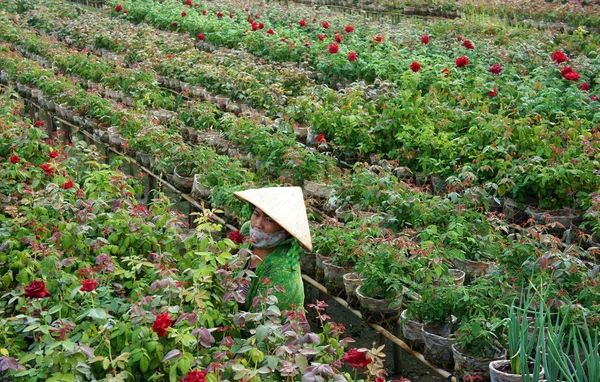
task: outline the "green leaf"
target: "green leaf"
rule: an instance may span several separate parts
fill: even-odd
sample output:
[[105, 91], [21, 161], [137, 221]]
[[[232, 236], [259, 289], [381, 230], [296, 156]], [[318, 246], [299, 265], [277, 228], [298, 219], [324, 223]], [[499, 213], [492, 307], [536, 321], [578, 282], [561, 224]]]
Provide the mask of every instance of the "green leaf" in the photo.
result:
[[268, 326], [264, 325], [259, 325], [256, 329], [256, 342], [258, 343], [262, 343], [268, 336], [271, 332], [271, 330]]
[[96, 319], [101, 319], [99, 320], [111, 318], [112, 316], [108, 314], [101, 308], [96, 308], [90, 310], [87, 315], [91, 318]]
[[140, 360], [140, 368], [142, 372], [146, 372], [148, 368], [149, 364], [149, 359], [147, 355], [145, 354], [143, 354]]

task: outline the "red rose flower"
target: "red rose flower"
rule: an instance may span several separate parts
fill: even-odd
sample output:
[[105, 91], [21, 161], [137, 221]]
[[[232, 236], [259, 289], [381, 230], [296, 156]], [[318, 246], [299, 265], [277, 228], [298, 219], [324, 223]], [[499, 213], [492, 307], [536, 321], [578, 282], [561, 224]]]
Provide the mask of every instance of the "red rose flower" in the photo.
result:
[[231, 240], [236, 244], [240, 244], [243, 242], [244, 238], [243, 234], [239, 231], [231, 231], [226, 237]]
[[251, 27], [252, 31], [255, 31], [259, 29], [259, 27], [258, 23], [254, 22], [252, 22]]
[[128, 15], [129, 11], [127, 10], [122, 11], [124, 12], [124, 14]]
[[265, 26], [263, 22], [261, 22], [258, 24], [259, 28], [260, 29], [264, 29], [264, 25]]
[[11, 157], [10, 155], [10, 162], [11, 164], [15, 164], [19, 163], [21, 159], [20, 158], [20, 157], [16, 155], [12, 155]]
[[219, 18], [222, 18], [223, 15], [222, 12], [217, 12], [216, 16]]
[[501, 65], [497, 64], [493, 64], [488, 70], [490, 72], [497, 75], [500, 74], [503, 69]]
[[339, 48], [337, 44], [330, 44], [328, 50], [329, 48], [329, 52], [332, 54], [338, 53]]
[[459, 35], [457, 39], [459, 42], [463, 40], [463, 36], [461, 35]]
[[412, 62], [414, 63], [411, 63], [410, 68], [412, 71], [416, 73], [417, 72], [421, 69], [421, 67], [420, 63], [416, 62]]
[[267, 33], [271, 35], [275, 34], [274, 33], [273, 29], [268, 29]]
[[207, 14], [207, 10], [205, 9], [202, 10], [202, 15], [206, 15]]
[[572, 71], [570, 72], [565, 74], [564, 77], [565, 79], [576, 82], [577, 81], [579, 81], [580, 77], [579, 73]]
[[348, 54], [348, 60], [352, 62], [357, 60], [357, 53], [353, 51]]
[[579, 86], [579, 90], [580, 89], [584, 91], [588, 91], [590, 88], [588, 83], [585, 82], [583, 83]]
[[340, 34], [336, 34], [334, 37], [335, 42], [339, 44], [341, 43], [343, 38]]
[[29, 285], [24, 288], [25, 292], [23, 296], [33, 298], [41, 298], [50, 297], [51, 295], [47, 289], [46, 290], [45, 284], [43, 280], [34, 280]]
[[249, 8], [247, 7], [245, 7], [245, 11], [248, 12], [249, 10]]
[[471, 41], [467, 39], [468, 40], [464, 40], [462, 44], [464, 47], [470, 50], [472, 50], [474, 49], [474, 45]]
[[285, 38], [281, 38], [280, 40], [281, 42], [285, 42], [287, 40]]
[[372, 360], [366, 358], [366, 351], [360, 351], [357, 349], [350, 349], [349, 351], [344, 353], [342, 358], [344, 362], [350, 363], [353, 368], [358, 368], [367, 366]]
[[185, 0], [185, 4], [189, 6], [192, 6], [192, 0]]
[[171, 326], [172, 322], [172, 318], [173, 317], [169, 316], [168, 312], [164, 312], [166, 313], [159, 314], [157, 315], [155, 320], [152, 326], [152, 330], [158, 334], [158, 337], [161, 337], [167, 334], [167, 333], [166, 329]]
[[552, 53], [551, 58], [551, 59], [557, 63], [561, 63], [566, 61], [567, 60], [567, 56], [561, 51], [556, 51]]
[[168, 58], [170, 59], [174, 57], [173, 56], [172, 54], [168, 54], [167, 57]]
[[381, 43], [383, 40], [382, 36], [380, 35], [378, 35], [374, 37], [374, 39], [377, 43]]
[[173, 28], [176, 28], [178, 25], [178, 23], [176, 22], [172, 22], [170, 26]]
[[82, 280], [82, 285], [80, 289], [80, 291], [89, 292], [94, 291], [96, 288], [98, 284], [98, 281], [94, 279], [85, 279], [87, 280]]
[[599, 99], [597, 95], [594, 95], [589, 98], [594, 101], [598, 101], [598, 99]]
[[496, 96], [497, 92], [497, 88], [493, 88], [493, 90], [488, 93], [489, 98], [490, 97], [492, 97]]
[[231, 20], [232, 19], [234, 18], [234, 14], [232, 13], [231, 12], [229, 16]]
[[309, 42], [305, 42], [304, 45], [306, 47], [310, 47], [310, 43]]
[[354, 31], [354, 27], [350, 25], [349, 25], [345, 27], [345, 31], [348, 33], [352, 33]]
[[258, 14], [256, 14], [254, 15], [256, 19], [259, 19], [260, 17], [260, 15]]
[[115, 7], [115, 10], [117, 13], [122, 11], [123, 8], [121, 4], [117, 4]]
[[42, 121], [38, 121], [40, 120], [34, 122], [34, 124], [35, 127], [44, 127], [45, 125], [46, 124]]
[[306, 22], [305, 20], [301, 20], [300, 19], [299, 24], [301, 27], [305, 27], [306, 26]]
[[325, 37], [324, 35], [320, 34], [317, 35], [317, 36], [320, 41], [323, 41]]
[[442, 73], [446, 76], [444, 77], [448, 77], [449, 73], [449, 69], [448, 68], [444, 68], [446, 69], [443, 69], [441, 73]]
[[62, 184], [61, 188], [66, 190], [69, 189], [74, 188], [74, 185], [72, 181], [68, 181]]
[[59, 153], [56, 151], [52, 151], [49, 153], [49, 157], [53, 159], [58, 157]]
[[187, 16], [187, 12], [183, 11], [182, 10], [181, 15], [182, 17], [186, 17]]
[[317, 143], [326, 143], [326, 139], [324, 134], [323, 133], [319, 133], [321, 134], [318, 134], [316, 139]]
[[384, 377], [380, 376], [376, 377], [376, 378], [375, 382], [386, 382]]
[[199, 34], [198, 35], [198, 40], [203, 41], [205, 40], [205, 34], [201, 33]]
[[460, 56], [462, 57], [457, 58], [455, 62], [457, 67], [465, 67], [469, 64], [468, 57], [464, 56]]
[[329, 23], [327, 21], [323, 21], [322, 23], [322, 27], [326, 29], [330, 28], [329, 27]]
[[52, 175], [54, 173], [54, 169], [48, 164], [47, 163], [40, 165], [40, 168], [48, 175]]
[[430, 41], [430, 39], [428, 35], [423, 35], [421, 38], [422, 45], [423, 44], [428, 44]]
[[185, 377], [180, 381], [182, 382], [206, 382], [206, 379], [207, 371], [201, 371], [195, 370], [193, 371], [189, 371]]

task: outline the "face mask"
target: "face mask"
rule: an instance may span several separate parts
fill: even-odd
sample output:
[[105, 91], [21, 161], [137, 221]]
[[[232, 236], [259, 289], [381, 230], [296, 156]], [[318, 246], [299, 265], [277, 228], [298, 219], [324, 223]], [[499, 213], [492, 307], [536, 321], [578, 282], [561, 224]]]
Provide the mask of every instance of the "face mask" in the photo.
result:
[[250, 227], [250, 234], [252, 241], [253, 247], [260, 249], [269, 249], [275, 247], [280, 244], [287, 239], [289, 235], [287, 231], [283, 230], [271, 233], [266, 233], [258, 229]]

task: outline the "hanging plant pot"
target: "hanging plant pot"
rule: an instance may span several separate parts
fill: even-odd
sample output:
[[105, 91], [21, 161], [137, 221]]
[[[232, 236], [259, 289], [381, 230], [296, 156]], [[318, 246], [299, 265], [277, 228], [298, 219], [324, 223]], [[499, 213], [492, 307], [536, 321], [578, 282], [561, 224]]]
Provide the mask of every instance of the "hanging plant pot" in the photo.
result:
[[[497, 360], [489, 363], [489, 368], [490, 378], [491, 382], [521, 382], [523, 379], [520, 374], [512, 374], [509, 360]], [[530, 374], [529, 379], [531, 381], [541, 381], [544, 376], [543, 366], [536, 380], [533, 375]]]
[[202, 184], [200, 180], [200, 174], [194, 174], [191, 194], [192, 198], [196, 199], [197, 200], [207, 200], [210, 195], [211, 191], [212, 191], [211, 188], [203, 185]]
[[172, 181], [173, 185], [179, 190], [186, 193], [191, 191], [192, 189], [194, 178], [190, 176], [183, 176], [179, 175], [177, 171], [178, 167], [175, 167]]
[[322, 283], [324, 280], [324, 262], [326, 261], [330, 261], [332, 257], [329, 257], [323, 256], [316, 252], [315, 261], [316, 270], [315, 274], [315, 278], [317, 281]]
[[360, 306], [358, 299], [356, 295], [356, 289], [362, 284], [363, 280], [358, 273], [354, 272], [350, 272], [343, 275], [343, 282], [346, 295], [346, 300], [350, 306], [355, 308], [359, 308]]
[[422, 333], [423, 323], [418, 321], [409, 319], [407, 315], [407, 310], [403, 310], [400, 317], [399, 324], [401, 324], [403, 336], [408, 341], [411, 348], [419, 351], [423, 349], [424, 345], [423, 335]]
[[355, 292], [359, 302], [360, 309], [363, 319], [368, 322], [380, 324], [387, 324], [392, 325], [396, 323], [401, 313], [402, 303], [402, 294], [393, 299], [380, 299], [363, 295], [361, 291], [362, 285], [357, 287], [356, 292]]
[[344, 297], [345, 295], [345, 290], [343, 278], [344, 274], [348, 273], [353, 271], [353, 267], [344, 267], [332, 264], [331, 260], [327, 260], [323, 262], [324, 276], [324, 284], [327, 289], [332, 295]]
[[312, 252], [306, 252], [300, 256], [300, 261], [301, 271], [305, 274], [312, 278], [315, 278], [316, 270], [316, 254]]
[[492, 346], [490, 350], [495, 354], [492, 358], [480, 357], [482, 358], [474, 358], [465, 354], [456, 344], [451, 347], [455, 365], [454, 369], [458, 375], [463, 377], [469, 374], [473, 375], [473, 374], [481, 376], [487, 381], [490, 377], [489, 365], [491, 361], [500, 360], [505, 360], [507, 356], [507, 351], [499, 344]]
[[446, 367], [450, 367], [453, 363], [452, 344], [454, 340], [453, 338], [449, 338], [451, 329], [450, 324], [441, 324], [434, 322], [428, 322], [423, 324], [422, 333], [425, 346], [424, 355], [430, 362]]

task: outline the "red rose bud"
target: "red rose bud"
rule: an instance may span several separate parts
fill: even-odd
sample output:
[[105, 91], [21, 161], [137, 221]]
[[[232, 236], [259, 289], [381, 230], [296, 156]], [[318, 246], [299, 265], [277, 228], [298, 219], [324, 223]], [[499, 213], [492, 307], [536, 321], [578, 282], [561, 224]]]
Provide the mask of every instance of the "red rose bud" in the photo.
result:
[[584, 91], [588, 91], [590, 89], [589, 84], [584, 82], [585, 83], [583, 83], [579, 86], [579, 90], [580, 89]]
[[468, 57], [466, 56], [462, 56], [456, 59], [456, 66], [459, 67], [465, 67], [469, 64]]
[[206, 15], [207, 14], [207, 10], [205, 9], [202, 10], [202, 15]]
[[573, 71], [571, 67], [570, 66], [566, 66], [562, 69], [561, 74], [561, 75], [565, 76], [566, 74], [571, 72]]
[[229, 16], [232, 20], [234, 18], [234, 14], [232, 13], [231, 12]]
[[199, 34], [198, 35], [198, 40], [203, 41], [205, 40], [205, 34], [201, 33]]
[[473, 50], [474, 48], [474, 44], [469, 40], [464, 40], [462, 45], [466, 48], [470, 50]]
[[182, 382], [206, 382], [206, 375], [209, 373], [205, 370], [201, 371], [195, 370], [193, 371], [189, 371], [186, 375], [181, 381]]
[[352, 33], [354, 31], [354, 27], [350, 25], [349, 25], [345, 27], [345, 31], [348, 33]]
[[52, 175], [54, 173], [54, 169], [48, 164], [47, 163], [40, 165], [40, 168], [48, 175]]
[[449, 69], [447, 68], [446, 68], [442, 70], [442, 73], [446, 76], [444, 77], [448, 77], [449, 73]]
[[243, 243], [244, 237], [240, 231], [231, 231], [227, 236], [227, 238], [234, 242], [235, 244], [239, 244], [238, 245]]
[[252, 22], [251, 27], [252, 31], [255, 31], [259, 29], [259, 27], [258, 23], [254, 22]]
[[336, 34], [334, 37], [335, 42], [339, 44], [341, 43], [343, 38], [340, 34]]
[[306, 22], [305, 20], [301, 20], [300, 19], [299, 24], [301, 27], [305, 27], [306, 26]]
[[492, 97], [496, 96], [497, 92], [497, 88], [493, 88], [493, 90], [488, 93], [489, 98], [490, 97]]
[[287, 40], [285, 38], [281, 38], [280, 40], [281, 42], [285, 42]]
[[247, 7], [245, 7], [245, 11], [248, 12], [249, 10], [249, 8]]
[[267, 33], [271, 35], [275, 34], [274, 33], [273, 29], [268, 29]]
[[185, 0], [185, 4], [189, 6], [192, 6], [192, 0]]
[[259, 29], [264, 29], [265, 26], [263, 22], [260, 22], [258, 25]]
[[423, 44], [428, 44], [430, 41], [430, 39], [428, 35], [423, 35], [421, 38], [422, 45]]
[[187, 12], [183, 11], [182, 10], [181, 15], [182, 17], [186, 17], [187, 16]]
[[416, 62], [412, 62], [410, 66], [411, 71], [415, 72], [415, 73], [419, 71], [421, 68], [421, 67], [420, 63]]
[[24, 288], [25, 292], [23, 296], [33, 298], [41, 298], [50, 297], [51, 295], [47, 289], [46, 290], [45, 284], [43, 280], [34, 280], [29, 285]]
[[178, 23], [176, 22], [172, 22], [170, 26], [173, 28], [176, 28], [178, 25]]
[[172, 54], [168, 54], [167, 57], [168, 58], [170, 59], [174, 57], [173, 56]]
[[217, 12], [216, 16], [219, 18], [222, 18], [223, 15], [222, 12]]
[[52, 151], [49, 153], [49, 157], [53, 159], [58, 157], [59, 155], [60, 154], [56, 151]]
[[561, 51], [556, 51], [552, 53], [551, 58], [551, 59], [557, 63], [561, 63], [566, 61], [567, 60], [567, 56]]
[[348, 54], [348, 60], [352, 62], [357, 60], [357, 53], [353, 51]]
[[123, 8], [121, 4], [117, 4], [115, 7], [115, 11], [117, 12], [121, 12]]
[[499, 64], [494, 64], [487, 70], [491, 73], [496, 75], [500, 74], [503, 69]]
[[350, 349], [349, 351], [344, 353], [342, 360], [348, 363], [354, 368], [360, 368], [365, 367], [373, 361], [366, 358], [366, 351], [360, 351], [357, 349]]
[[329, 48], [329, 52], [332, 54], [338, 53], [339, 48], [337, 44], [330, 44], [328, 50]]
[[459, 42], [463, 40], [463, 36], [461, 35], [459, 35], [457, 39]]
[[330, 28], [329, 27], [329, 23], [327, 21], [323, 21], [322, 23], [322, 27], [326, 29]]
[[34, 122], [34, 124], [35, 127], [44, 127], [45, 125], [46, 124], [42, 121], [38, 121], [40, 120]]
[[168, 312], [164, 312], [166, 313], [158, 314], [156, 317], [154, 322], [152, 326], [152, 330], [158, 334], [158, 337], [161, 337], [167, 334], [167, 333], [166, 329], [171, 326], [172, 322], [172, 318], [173, 317], [169, 316]]
[[594, 101], [598, 101], [599, 97], [596, 95], [594, 95], [589, 98]]
[[260, 15], [259, 14], [255, 14], [255, 18], [258, 19], [260, 18]]
[[10, 157], [10, 162], [11, 164], [15, 164], [19, 163], [21, 159], [20, 158], [19, 156], [15, 155], [11, 156]]
[[319, 133], [321, 134], [318, 134], [316, 139], [317, 143], [321, 144], [322, 143], [326, 143], [326, 139], [324, 134], [323, 133]]
[[325, 37], [324, 35], [320, 34], [317, 35], [317, 36], [320, 41], [323, 41]]
[[74, 188], [74, 185], [72, 181], [68, 181], [64, 183], [61, 187], [61, 188], [66, 190], [69, 189]]
[[374, 39], [377, 43], [381, 43], [383, 40], [382, 36], [378, 35], [374, 37]]
[[84, 280], [82, 281], [82, 285], [80, 289], [80, 291], [89, 292], [91, 292], [95, 290], [98, 284], [98, 281], [93, 279], [89, 280]]

